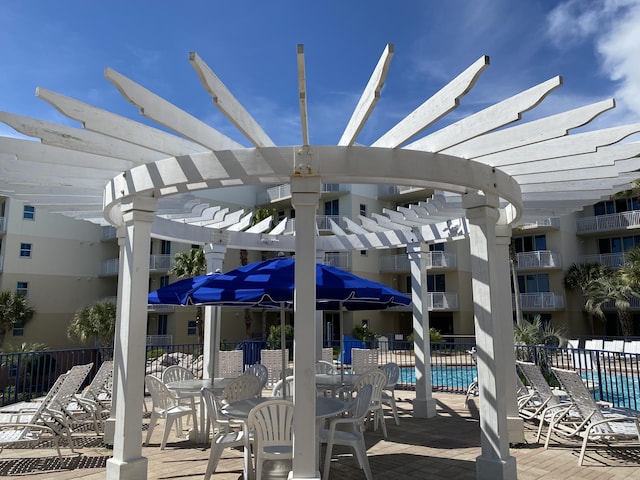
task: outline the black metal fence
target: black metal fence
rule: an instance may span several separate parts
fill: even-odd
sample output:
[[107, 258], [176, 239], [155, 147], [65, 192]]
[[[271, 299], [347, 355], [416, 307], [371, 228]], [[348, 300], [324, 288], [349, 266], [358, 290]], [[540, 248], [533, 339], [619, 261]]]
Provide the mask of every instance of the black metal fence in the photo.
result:
[[[614, 405], [637, 409], [640, 398], [640, 354], [613, 352], [601, 350], [571, 349], [539, 346], [516, 346], [516, 358], [533, 362], [541, 366], [548, 380], [554, 382], [551, 367], [577, 369], [590, 387], [596, 399], [610, 402]], [[94, 366], [87, 379], [89, 383], [102, 362], [112, 358], [112, 351], [93, 348], [72, 350], [21, 352], [0, 354], [0, 406], [35, 398], [46, 393], [59, 375], [75, 365], [93, 362]], [[464, 393], [476, 375], [475, 358], [471, 351], [475, 344], [455, 342], [431, 343], [431, 382], [434, 391]], [[374, 348], [378, 351], [378, 364], [393, 362], [400, 366], [401, 373], [397, 388], [412, 389], [416, 384], [415, 358], [412, 343], [404, 341], [379, 342], [369, 343], [345, 343], [345, 354], [341, 354], [339, 342], [323, 345], [334, 349], [334, 359], [339, 363], [344, 360], [344, 368], [350, 367], [346, 350], [353, 348]], [[182, 363], [198, 373], [202, 371], [202, 344], [181, 344], [175, 345], [147, 346], [146, 373], [157, 374], [170, 363]], [[242, 349], [245, 366], [260, 362], [260, 352], [267, 344], [261, 340], [251, 340], [238, 343], [222, 343], [221, 350]], [[288, 345], [291, 357], [293, 353], [292, 345]]]

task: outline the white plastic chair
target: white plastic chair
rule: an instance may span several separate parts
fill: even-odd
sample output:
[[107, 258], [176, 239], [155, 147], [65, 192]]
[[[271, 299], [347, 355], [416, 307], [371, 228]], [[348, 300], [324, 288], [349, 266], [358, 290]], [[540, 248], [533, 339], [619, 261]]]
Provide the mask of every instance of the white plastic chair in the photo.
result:
[[364, 373], [369, 370], [378, 368], [378, 350], [374, 349], [366, 349], [352, 348], [351, 352], [352, 360], [352, 372], [356, 374]]
[[250, 411], [247, 422], [248, 428], [252, 432], [254, 441], [255, 469], [255, 479], [261, 479], [264, 460], [280, 460], [293, 459], [292, 430], [294, 407], [291, 401], [283, 399], [274, 399], [259, 404]]
[[352, 391], [357, 392], [365, 385], [372, 385], [373, 390], [371, 403], [369, 409], [373, 416], [374, 429], [377, 429], [379, 423], [381, 423], [384, 437], [387, 438], [387, 432], [382, 403], [382, 392], [388, 383], [387, 376], [382, 370], [377, 369], [373, 370], [370, 370], [360, 376], [353, 385]]
[[174, 423], [176, 423], [176, 433], [178, 436], [182, 435], [182, 428], [181, 421], [182, 417], [192, 415], [194, 429], [197, 429], [196, 411], [190, 406], [180, 404], [178, 398], [172, 396], [170, 392], [161, 380], [154, 376], [150, 375], [145, 375], [145, 384], [152, 398], [152, 404], [151, 415], [146, 438], [145, 445], [149, 444], [154, 429], [159, 419], [165, 419], [165, 424], [163, 436], [160, 447], [162, 451], [165, 448], [168, 436]]
[[210, 425], [214, 434], [210, 450], [210, 454], [204, 479], [209, 480], [216, 469], [223, 450], [226, 448], [244, 447], [245, 465], [245, 472], [249, 471], [251, 467], [250, 450], [250, 440], [244, 430], [232, 431], [228, 429], [229, 420], [220, 414], [220, 404], [213, 390], [206, 388], [202, 388], [201, 393], [209, 421], [208, 431]]
[[[367, 480], [372, 480], [372, 475], [367, 456], [366, 447], [364, 439], [364, 422], [369, 412], [369, 408], [372, 402], [373, 386], [370, 384], [361, 386], [356, 392], [356, 398], [350, 417], [341, 417], [331, 420], [328, 429], [321, 429], [319, 433], [320, 443], [327, 443], [325, 458], [323, 476], [323, 480], [328, 480], [332, 455], [333, 445], [339, 445], [348, 446], [354, 451], [354, 455], [360, 468], [364, 470]], [[350, 427], [349, 430], [338, 428], [344, 426]]]
[[[163, 370], [161, 380], [165, 385], [169, 383], [184, 380], [190, 380], [195, 378], [194, 372], [180, 365], [172, 365]], [[195, 395], [191, 393], [187, 394], [173, 391], [171, 391], [171, 395], [178, 399], [180, 404], [184, 405], [187, 404], [195, 410], [196, 406], [195, 401]]]
[[271, 393], [271, 397], [283, 397], [284, 393], [285, 385], [286, 385], [286, 396], [292, 396], [293, 392], [294, 376], [292, 375], [278, 381], [274, 386]]
[[[246, 375], [250, 375], [248, 374], [254, 375], [258, 377], [261, 383], [261, 390], [264, 389], [267, 383], [269, 374], [267, 367], [261, 364], [253, 364], [246, 369], [244, 373]], [[261, 392], [260, 395], [261, 397]]]
[[315, 367], [315, 373], [318, 374], [335, 374], [337, 373], [337, 369], [335, 367], [332, 363], [325, 361], [321, 360], [316, 362]]
[[260, 379], [254, 375], [241, 375], [236, 378], [228, 385], [224, 389], [220, 397], [220, 399], [223, 404], [228, 404], [237, 401], [253, 397], [259, 397], [262, 388]]
[[391, 407], [393, 415], [396, 425], [399, 425], [399, 417], [395, 400], [395, 388], [400, 375], [400, 368], [396, 363], [390, 362], [380, 367], [380, 368], [387, 376], [387, 383], [382, 392], [381, 402]]
[[244, 352], [241, 350], [231, 350], [229, 351], [220, 351], [218, 355], [218, 374], [224, 378], [235, 378], [243, 373], [244, 368], [243, 359]]

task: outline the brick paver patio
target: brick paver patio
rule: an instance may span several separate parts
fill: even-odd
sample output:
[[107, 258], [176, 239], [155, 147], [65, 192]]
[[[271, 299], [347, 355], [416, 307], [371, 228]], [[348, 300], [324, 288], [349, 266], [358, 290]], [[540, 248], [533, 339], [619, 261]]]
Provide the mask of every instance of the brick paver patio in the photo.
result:
[[[436, 393], [438, 416], [432, 419], [416, 419], [411, 416], [411, 402], [415, 394], [410, 391], [396, 391], [401, 417], [400, 427], [396, 426], [391, 417], [387, 418], [388, 438], [383, 438], [381, 432], [367, 431], [367, 444], [371, 467], [375, 478], [458, 479], [475, 479], [475, 459], [480, 453], [480, 431], [477, 412], [477, 399], [472, 399], [466, 406], [462, 395]], [[517, 458], [518, 478], [522, 480], [553, 479], [571, 480], [640, 478], [640, 447], [611, 449], [603, 446], [588, 452], [584, 467], [577, 466], [578, 444], [555, 444], [548, 450], [535, 443], [535, 430], [532, 424], [525, 423], [526, 444], [512, 447], [511, 454]], [[41, 447], [34, 449], [5, 449], [0, 455], [0, 476], [58, 480], [67, 479], [105, 479], [105, 462], [112, 452], [93, 437], [77, 439], [77, 454], [73, 454], [68, 448], [63, 448], [64, 461], [61, 469], [53, 449]], [[186, 480], [203, 478], [210, 448], [191, 443], [172, 434], [164, 451], [159, 450], [159, 440], [162, 430], [159, 425], [155, 430], [151, 445], [143, 448], [143, 455], [149, 459], [148, 478], [153, 479], [173, 479]], [[363, 480], [364, 476], [347, 450], [336, 447], [337, 460], [332, 461], [331, 479], [350, 480]], [[212, 479], [219, 480], [238, 480], [242, 474], [242, 451], [226, 449]]]

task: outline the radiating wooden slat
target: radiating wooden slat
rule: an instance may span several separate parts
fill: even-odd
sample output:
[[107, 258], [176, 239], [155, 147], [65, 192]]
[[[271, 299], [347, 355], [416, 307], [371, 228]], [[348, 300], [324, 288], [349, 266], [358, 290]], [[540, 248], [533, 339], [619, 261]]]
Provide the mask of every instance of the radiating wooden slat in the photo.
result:
[[165, 154], [111, 137], [87, 130], [66, 126], [5, 112], [0, 112], [0, 121], [10, 126], [22, 134], [41, 139], [42, 143], [47, 145], [109, 157], [124, 159], [135, 164], [145, 163], [165, 158]]
[[304, 48], [303, 44], [297, 44], [297, 60], [298, 82], [299, 105], [300, 111], [300, 117], [302, 133], [302, 144], [306, 146], [309, 145], [308, 117], [307, 110], [306, 83]]
[[394, 48], [392, 44], [387, 44], [372, 74], [348, 123], [337, 145], [344, 146], [353, 145], [356, 139], [376, 105], [386, 78], [390, 63], [394, 52]]
[[[640, 169], [640, 160], [636, 158], [632, 158], [625, 160], [617, 160], [614, 165], [604, 166], [576, 168], [570, 170], [558, 169], [554, 171], [543, 171], [540, 173], [535, 173], [515, 176], [516, 180], [522, 185], [538, 183], [575, 181], [584, 180], [589, 180], [595, 178], [601, 178], [616, 177], [622, 172], [627, 172]], [[639, 177], [640, 174], [634, 174]]]
[[172, 134], [140, 123], [124, 117], [43, 88], [39, 86], [36, 90], [36, 96], [54, 106], [58, 111], [69, 118], [80, 121], [85, 129], [96, 132], [160, 152], [164, 153], [168, 156], [174, 156], [200, 152], [204, 150], [202, 146]]
[[465, 158], [475, 158], [485, 155], [508, 150], [566, 135], [572, 129], [586, 125], [600, 114], [615, 107], [615, 102], [612, 98], [603, 101], [536, 120], [479, 136], [442, 151], [444, 153]]
[[406, 146], [405, 148], [434, 152], [439, 152], [470, 139], [504, 126], [521, 118], [521, 114], [539, 104], [550, 92], [562, 85], [562, 78], [558, 76], [549, 80], [474, 114], [468, 116], [461, 120], [441, 129]]
[[203, 122], [121, 74], [108, 67], [105, 71], [105, 77], [114, 84], [125, 98], [140, 108], [141, 114], [163, 126], [211, 150], [225, 150], [243, 148], [240, 144]]
[[601, 147], [614, 144], [631, 135], [640, 132], [640, 123], [632, 124], [587, 132], [545, 141], [511, 150], [481, 157], [477, 161], [494, 166], [504, 166], [575, 155], [592, 152]]
[[258, 147], [262, 147], [275, 146], [275, 144], [262, 128], [242, 105], [233, 95], [225, 85], [195, 52], [190, 52], [190, 61], [197, 73], [203, 85], [212, 97], [213, 103], [229, 120], [234, 125], [239, 129], [252, 144]]
[[412, 138], [456, 108], [459, 104], [460, 98], [470, 91], [482, 72], [489, 66], [489, 56], [482, 56], [447, 85], [407, 116], [390, 130], [372, 144], [373, 147], [379, 147], [396, 148]]

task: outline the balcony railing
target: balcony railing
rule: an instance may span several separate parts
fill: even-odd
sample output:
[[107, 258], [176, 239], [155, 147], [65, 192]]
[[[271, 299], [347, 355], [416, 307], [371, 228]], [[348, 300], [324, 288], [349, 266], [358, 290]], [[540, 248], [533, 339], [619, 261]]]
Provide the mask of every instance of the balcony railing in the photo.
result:
[[[267, 202], [274, 202], [287, 199], [291, 197], [291, 184], [282, 184], [269, 188], [266, 192]], [[323, 184], [321, 188], [321, 193], [348, 192], [350, 187], [345, 184]]]
[[[410, 271], [410, 263], [407, 254], [399, 254], [397, 255], [384, 255], [380, 257], [379, 268], [381, 272], [406, 272]], [[427, 269], [454, 269], [457, 265], [457, 258], [455, 254], [439, 251], [428, 252], [428, 254], [426, 259]]]
[[[564, 297], [561, 295], [557, 295], [552, 292], [539, 292], [537, 293], [532, 293], [520, 294], [520, 306], [523, 311], [551, 311], [564, 309], [565, 306], [564, 301]], [[515, 302], [512, 303], [515, 309]]]
[[516, 258], [517, 262], [516, 266], [517, 270], [530, 269], [554, 268], [558, 269], [562, 268], [561, 255], [558, 253], [545, 250], [538, 251], [526, 252], [517, 253]]
[[458, 298], [457, 293], [441, 292], [428, 292], [428, 301], [427, 306], [429, 311], [450, 311], [458, 309]]
[[[316, 218], [316, 223], [319, 231], [331, 231], [330, 221], [332, 221], [342, 228], [347, 228], [345, 223], [340, 215], [318, 215]], [[291, 234], [295, 232], [295, 218], [288, 220], [286, 225], [285, 234]]]
[[628, 211], [615, 214], [601, 215], [590, 217], [579, 218], [577, 221], [577, 233], [591, 233], [607, 231], [623, 230], [636, 227], [640, 227], [640, 211]]
[[351, 256], [350, 252], [326, 252], [325, 255], [325, 264], [327, 264], [347, 271], [351, 271]]
[[548, 217], [550, 218], [536, 220], [532, 222], [527, 222], [517, 226], [517, 230], [526, 230], [542, 228], [555, 229], [560, 229], [560, 219], [557, 217]]
[[[174, 256], [170, 254], [159, 254], [155, 255], [150, 255], [149, 262], [149, 267], [150, 271], [160, 271], [164, 272], [169, 270], [173, 266], [174, 260]], [[106, 276], [117, 275], [119, 272], [119, 258], [114, 258], [102, 261], [99, 274], [101, 276]]]
[[612, 269], [619, 269], [625, 264], [626, 260], [626, 256], [624, 252], [618, 252], [620, 253], [600, 254], [586, 255], [579, 258], [579, 262], [582, 264], [590, 264], [597, 263], [602, 264]]

